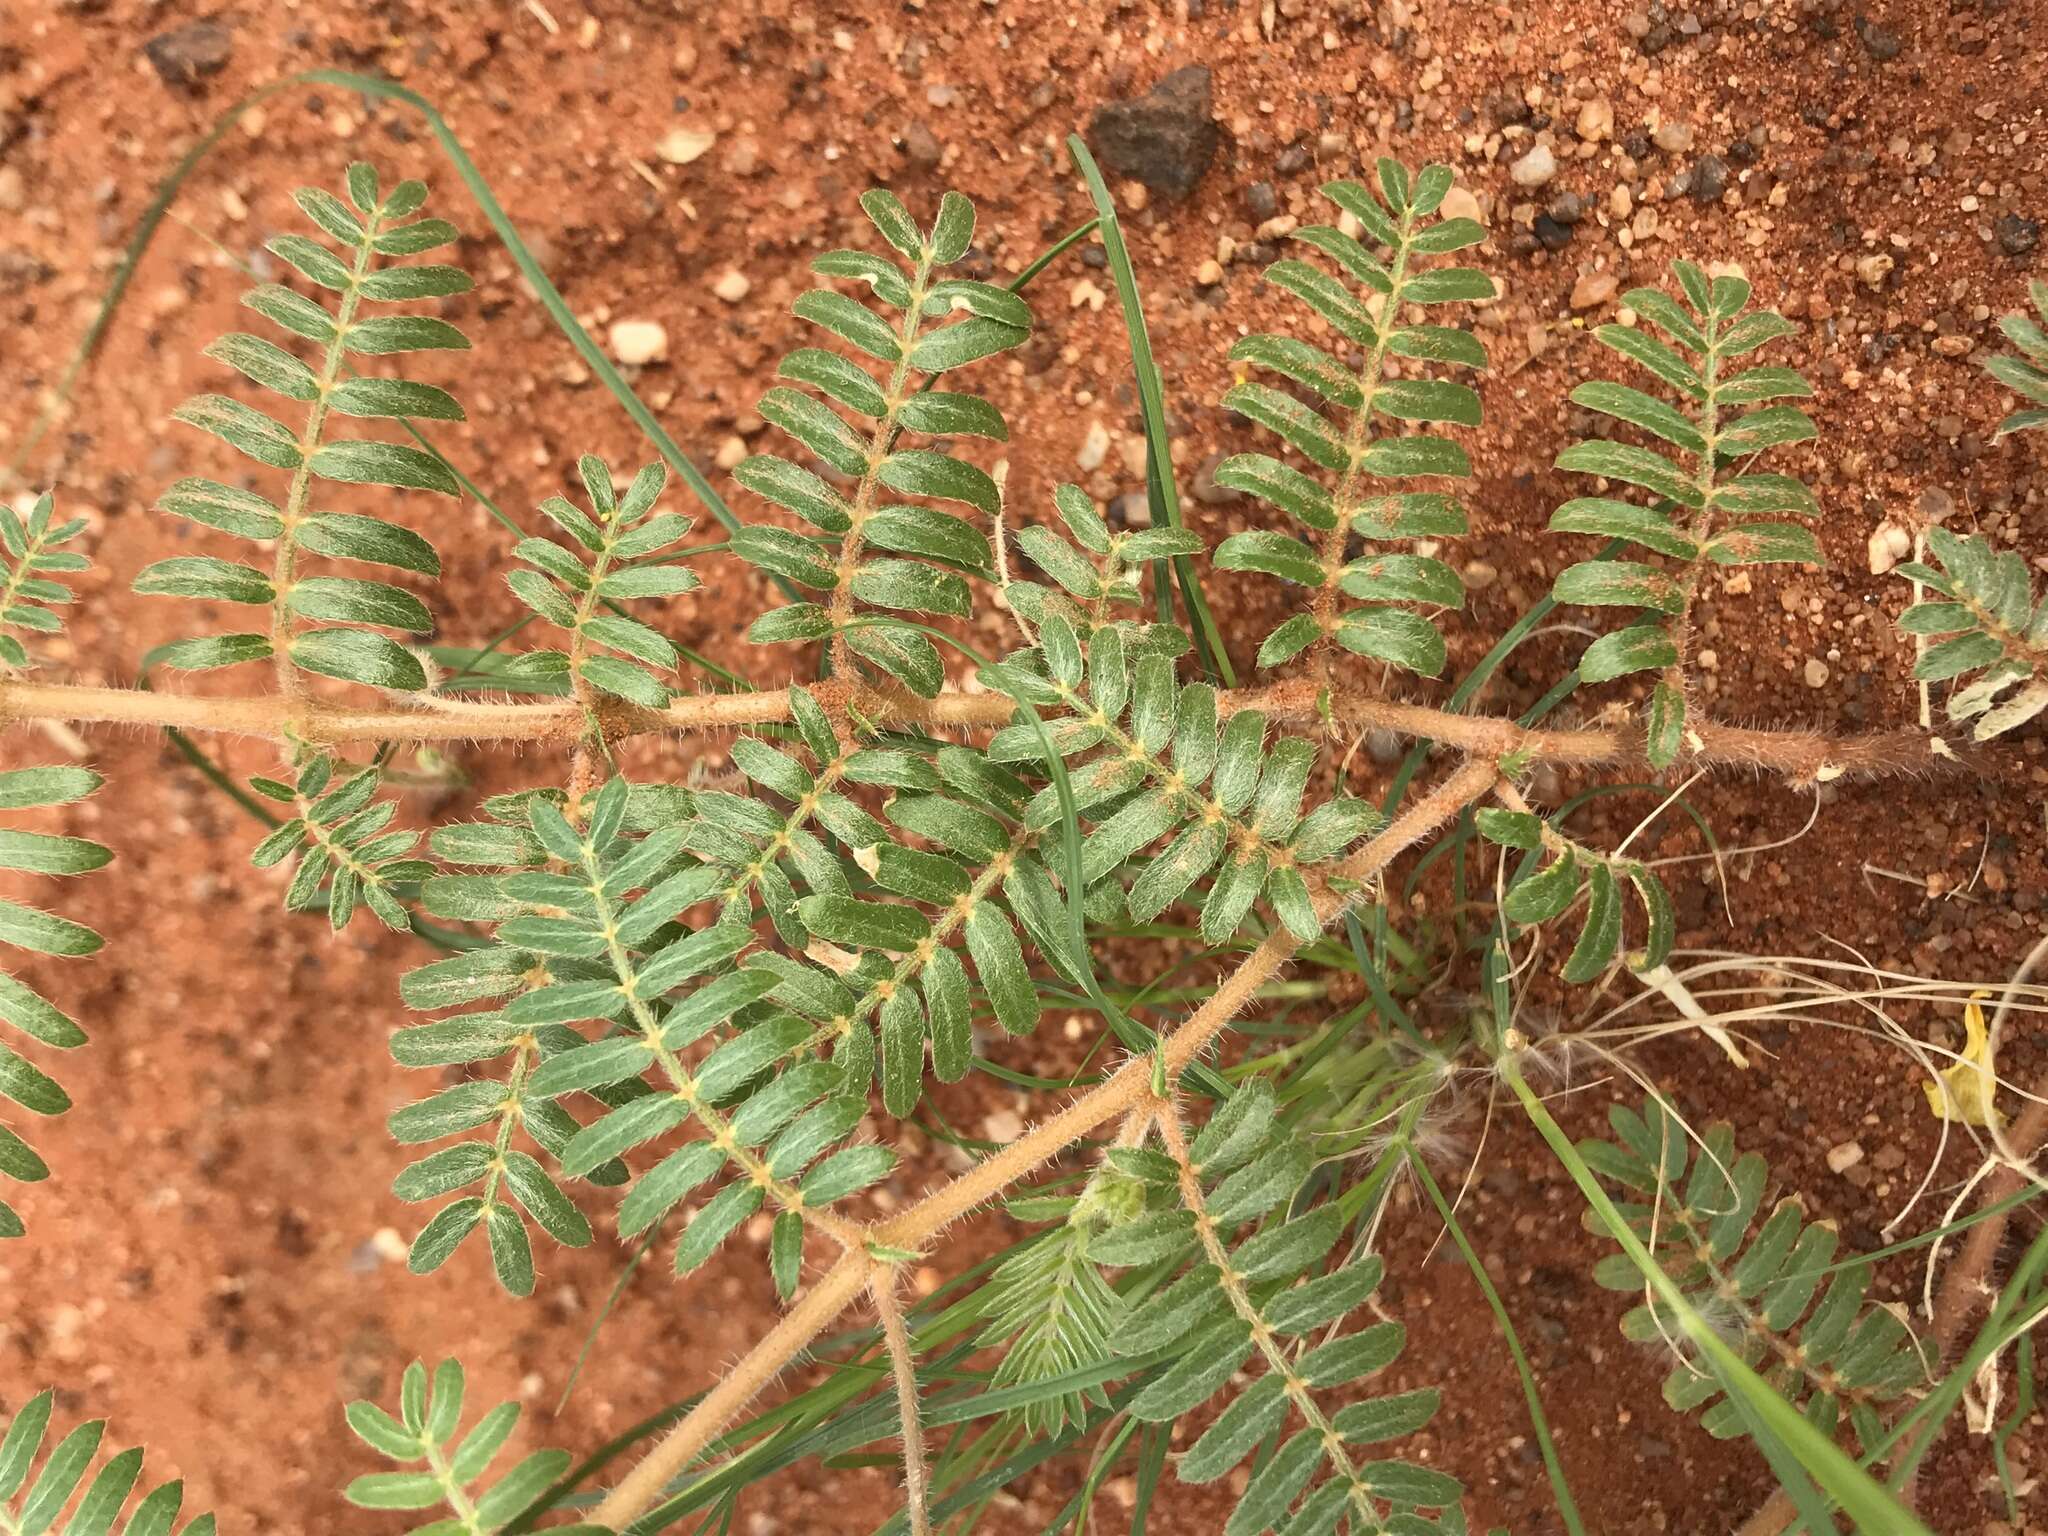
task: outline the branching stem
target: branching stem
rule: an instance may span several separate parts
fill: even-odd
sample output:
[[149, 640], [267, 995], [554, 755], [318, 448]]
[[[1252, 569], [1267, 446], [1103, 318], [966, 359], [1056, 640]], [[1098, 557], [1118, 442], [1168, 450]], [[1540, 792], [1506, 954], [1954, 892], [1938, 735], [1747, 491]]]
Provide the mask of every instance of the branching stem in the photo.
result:
[[[0, 678], [0, 723], [47, 720], [176, 728], [284, 740], [288, 734], [317, 746], [372, 742], [515, 741], [569, 746], [583, 729], [584, 711], [576, 701], [508, 702], [422, 698], [404, 707], [360, 708], [309, 699], [298, 705], [276, 695], [206, 697]], [[1681, 749], [1680, 761], [1695, 766], [1733, 766], [1780, 773], [1797, 782], [1919, 774], [1955, 766], [1933, 737], [1913, 729], [1839, 736], [1800, 730], [1761, 730], [1703, 721], [1693, 724], [1700, 744]], [[1384, 729], [1471, 755], [1583, 766], [1632, 764], [1643, 760], [1642, 731], [1633, 726], [1530, 730], [1503, 719], [1382, 700], [1354, 698], [1332, 702], [1333, 723], [1348, 731]], [[606, 699], [598, 704], [607, 740], [656, 732], [716, 731], [789, 721], [788, 690], [677, 698], [660, 711]], [[948, 691], [926, 701], [901, 691], [853, 688], [851, 707], [878, 725], [914, 725], [937, 730], [984, 730], [1008, 724], [1016, 706], [1003, 694]], [[1316, 688], [1310, 679], [1219, 693], [1218, 713], [1257, 708], [1279, 723], [1320, 721]]]
[[[880, 1263], [869, 1256], [868, 1245], [915, 1250], [933, 1234], [987, 1202], [1095, 1128], [1153, 1103], [1151, 1056], [1130, 1058], [1110, 1077], [994, 1155], [888, 1221], [854, 1229], [868, 1241], [847, 1250], [832, 1268], [601, 1504], [591, 1518], [620, 1531], [659, 1500], [667, 1483], [873, 1280]], [[1316, 892], [1317, 909], [1326, 924], [1342, 914], [1392, 860], [1488, 792], [1499, 775], [1494, 761], [1469, 760], [1343, 863], [1337, 873], [1350, 894], [1339, 896], [1326, 884]], [[1168, 1076], [1175, 1076], [1200, 1055], [1256, 997], [1259, 987], [1292, 958], [1300, 943], [1282, 928], [1262, 943], [1162, 1045]]]

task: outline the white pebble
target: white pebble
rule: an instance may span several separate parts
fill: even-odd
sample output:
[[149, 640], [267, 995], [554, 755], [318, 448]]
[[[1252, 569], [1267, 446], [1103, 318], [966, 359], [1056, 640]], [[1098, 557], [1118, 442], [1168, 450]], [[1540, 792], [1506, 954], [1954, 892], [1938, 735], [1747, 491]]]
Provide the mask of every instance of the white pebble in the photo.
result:
[[1830, 1149], [1825, 1158], [1832, 1173], [1839, 1175], [1860, 1163], [1864, 1157], [1864, 1151], [1858, 1142], [1852, 1140], [1837, 1145]]
[[1110, 446], [1109, 432], [1099, 419], [1091, 422], [1082, 446], [1076, 456], [1077, 466], [1084, 471], [1092, 471], [1100, 467], [1105, 460]]
[[608, 332], [612, 353], [620, 362], [630, 365], [642, 365], [660, 360], [666, 356], [668, 340], [665, 328], [658, 322], [642, 320], [622, 320], [613, 324]]
[[716, 297], [729, 304], [736, 304], [745, 298], [751, 289], [751, 283], [745, 274], [734, 268], [729, 268], [714, 282], [712, 290]]
[[663, 162], [673, 165], [688, 165], [703, 156], [716, 142], [715, 133], [677, 127], [668, 132], [656, 145], [656, 154]]
[[1554, 154], [1548, 145], [1539, 142], [1511, 167], [1510, 176], [1516, 185], [1526, 187], [1540, 186], [1550, 181], [1556, 173], [1557, 168]]
[[1814, 689], [1822, 688], [1829, 682], [1830, 670], [1827, 664], [1818, 658], [1809, 658], [1804, 665], [1804, 679], [1808, 687]]

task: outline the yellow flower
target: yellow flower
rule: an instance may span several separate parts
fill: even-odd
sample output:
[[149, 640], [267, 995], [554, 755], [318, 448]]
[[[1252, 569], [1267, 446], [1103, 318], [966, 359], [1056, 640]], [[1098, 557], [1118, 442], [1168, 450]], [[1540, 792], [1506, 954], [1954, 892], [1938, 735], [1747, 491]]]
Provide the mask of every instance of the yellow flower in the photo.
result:
[[1975, 991], [1963, 1014], [1967, 1042], [1958, 1062], [1938, 1073], [1938, 1081], [1922, 1084], [1934, 1116], [1976, 1126], [1999, 1127], [2005, 1122], [1993, 1104], [1995, 1081], [1990, 1062], [1988, 1029], [1980, 1001], [1992, 995], [1989, 991]]

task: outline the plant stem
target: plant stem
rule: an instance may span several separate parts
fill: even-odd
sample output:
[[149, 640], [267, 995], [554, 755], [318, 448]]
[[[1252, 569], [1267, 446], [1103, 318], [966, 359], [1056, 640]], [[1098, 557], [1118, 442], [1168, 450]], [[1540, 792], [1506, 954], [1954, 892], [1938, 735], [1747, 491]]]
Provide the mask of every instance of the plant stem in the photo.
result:
[[906, 1503], [911, 1536], [929, 1536], [928, 1494], [929, 1478], [920, 1416], [912, 1345], [894, 1289], [897, 1276], [894, 1266], [874, 1272], [868, 1287], [881, 1323], [901, 1415]]
[[1571, 1536], [1585, 1536], [1585, 1529], [1551, 1435], [1549, 1425], [1528, 1359], [1506, 1307], [1477, 1253], [1473, 1249], [1453, 1209], [1411, 1141], [1406, 1156], [1425, 1192], [1429, 1195], [1495, 1315], [1519, 1375], [1537, 1442], [1558, 1507], [1558, 1512]]
[[878, 1265], [863, 1251], [848, 1251], [842, 1255], [763, 1338], [707, 1392], [674, 1429], [633, 1469], [591, 1513], [591, 1522], [621, 1532], [660, 1499], [669, 1482], [867, 1287]]
[[[414, 706], [373, 708], [344, 706], [309, 698], [297, 707], [275, 695], [208, 697], [0, 679], [0, 722], [51, 720], [177, 728], [283, 740], [287, 732], [316, 745], [337, 746], [355, 742], [516, 741], [569, 745], [581, 731], [584, 711], [573, 699], [514, 703], [422, 696]], [[1734, 766], [1778, 772], [1798, 783], [1925, 773], [1956, 763], [1933, 747], [1940, 740], [1910, 729], [1836, 737], [1806, 730], [1765, 730], [1697, 721], [1698, 746], [1681, 748], [1681, 761], [1698, 766]], [[1529, 760], [1582, 766], [1628, 764], [1643, 758], [1639, 728], [1529, 729], [1507, 720], [1380, 700], [1352, 699], [1333, 704], [1334, 722], [1347, 732], [1379, 728], [1489, 759], [1513, 755]], [[598, 702], [607, 740], [655, 732], [718, 731], [790, 720], [787, 689], [751, 693], [679, 697], [659, 711], [608, 699]], [[899, 690], [855, 688], [850, 705], [878, 725], [914, 724], [943, 729], [992, 729], [1009, 723], [1016, 705], [1003, 694], [948, 691], [924, 701]], [[1305, 679], [1218, 694], [1219, 713], [1258, 708], [1276, 722], [1318, 721], [1315, 688]]]
[[[597, 1507], [592, 1520], [621, 1531], [658, 1501], [667, 1482], [738, 1414], [757, 1392], [832, 1322], [872, 1279], [878, 1266], [865, 1245], [849, 1248], [778, 1324], [703, 1398], [675, 1430]], [[1153, 1059], [1131, 1058], [1112, 1076], [1010, 1145], [889, 1221], [858, 1228], [869, 1244], [914, 1249], [936, 1232], [994, 1197], [1096, 1127], [1119, 1117], [1151, 1098]], [[1488, 791], [1499, 773], [1493, 761], [1468, 761], [1344, 863], [1339, 872], [1352, 891], [1341, 898], [1325, 886], [1316, 896], [1325, 923], [1339, 917], [1394, 857], [1447, 822]], [[1173, 1077], [1195, 1060], [1253, 999], [1260, 985], [1291, 958], [1300, 944], [1282, 929], [1251, 953], [1206, 1003], [1163, 1042], [1167, 1072]]]

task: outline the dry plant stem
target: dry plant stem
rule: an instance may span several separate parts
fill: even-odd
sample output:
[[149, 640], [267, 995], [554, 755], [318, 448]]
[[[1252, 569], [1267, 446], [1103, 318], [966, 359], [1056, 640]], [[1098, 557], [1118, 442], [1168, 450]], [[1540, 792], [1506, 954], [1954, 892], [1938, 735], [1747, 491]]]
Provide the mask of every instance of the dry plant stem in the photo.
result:
[[868, 1285], [881, 1324], [899, 1406], [904, 1454], [905, 1495], [911, 1536], [929, 1536], [928, 1493], [929, 1480], [918, 1404], [914, 1351], [895, 1292], [896, 1274], [893, 1268], [876, 1272]]
[[853, 1251], [843, 1253], [750, 1352], [725, 1374], [655, 1449], [631, 1471], [591, 1513], [591, 1521], [619, 1532], [661, 1500], [669, 1483], [824, 1329], [866, 1288], [880, 1266], [863, 1252]]
[[[996, 1196], [1099, 1125], [1152, 1104], [1151, 1057], [1129, 1059], [1116, 1073], [1007, 1147], [892, 1219], [866, 1228], [870, 1248], [849, 1248], [833, 1267], [594, 1511], [593, 1521], [619, 1531], [658, 1501], [668, 1483], [797, 1354], [838, 1317], [862, 1288], [888, 1281], [868, 1251], [875, 1245], [914, 1250], [938, 1231]], [[1344, 863], [1337, 875], [1362, 891], [1396, 857], [1488, 792], [1499, 776], [1492, 761], [1467, 761]], [[1162, 1044], [1170, 1078], [1184, 1069], [1254, 1000], [1259, 987], [1292, 958], [1300, 943], [1282, 929], [1255, 949], [1217, 991]], [[1359, 896], [1339, 896], [1326, 886], [1316, 894], [1317, 909], [1327, 925]]]
[[[2012, 1213], [2008, 1210], [1976, 1222], [1948, 1270], [1937, 1295], [1931, 1331], [1936, 1361], [1947, 1361], [1961, 1340], [1966, 1325], [1996, 1292], [1989, 1279]], [[2007, 1160], [1984, 1181], [1978, 1200], [1978, 1209], [1997, 1207], [2017, 1194], [2028, 1177], [2019, 1164], [2029, 1162], [2048, 1141], [2048, 1083], [2044, 1083], [2002, 1139]], [[1779, 1491], [1739, 1528], [1737, 1536], [1779, 1536], [1797, 1517], [1791, 1500]], [[2014, 990], [2024, 985], [2048, 956], [2048, 940], [2036, 946], [2009, 983], [2000, 1013], [2007, 1010]], [[1915, 1477], [1903, 1491], [1904, 1500], [1911, 1508]], [[1912, 1446], [1901, 1446], [1901, 1455], [1910, 1453]]]
[[[275, 696], [206, 697], [0, 679], [0, 720], [125, 724], [283, 739], [289, 735], [315, 745], [400, 741], [520, 741], [566, 745], [584, 728], [583, 709], [573, 700], [517, 703], [426, 697], [405, 706], [362, 708]], [[1912, 729], [1838, 737], [1802, 730], [1772, 731], [1698, 721], [1699, 747], [1681, 753], [1680, 764], [1737, 766], [1782, 774], [1797, 782], [1924, 773], [1955, 766], [1930, 737]], [[1489, 759], [1518, 754], [1530, 760], [1572, 765], [1631, 764], [1643, 759], [1641, 731], [1633, 726], [1551, 730], [1523, 728], [1507, 720], [1373, 699], [1351, 699], [1334, 705], [1335, 723], [1348, 731], [1381, 728]], [[597, 705], [607, 741], [653, 732], [733, 729], [790, 720], [788, 690], [678, 698], [659, 711], [606, 700]], [[863, 717], [883, 725], [917, 725], [932, 729], [990, 729], [1009, 723], [1016, 706], [1003, 694], [946, 691], [933, 700], [839, 683], [844, 697]], [[1306, 679], [1220, 694], [1219, 713], [1256, 708], [1277, 722], [1318, 720], [1315, 685]]]

